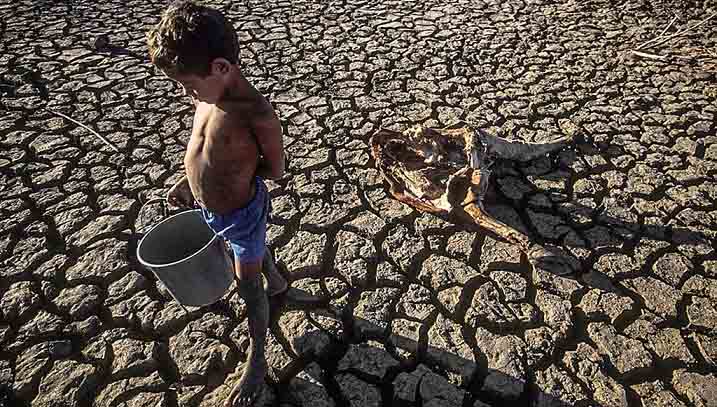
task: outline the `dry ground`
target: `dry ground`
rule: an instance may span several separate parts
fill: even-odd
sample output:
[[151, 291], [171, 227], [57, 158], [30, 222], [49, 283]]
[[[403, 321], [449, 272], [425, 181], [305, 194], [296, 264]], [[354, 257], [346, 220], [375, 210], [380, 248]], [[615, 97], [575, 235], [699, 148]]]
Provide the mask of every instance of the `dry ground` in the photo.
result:
[[[717, 257], [715, 246], [717, 183], [717, 86], [710, 51], [715, 51], [717, 17], [674, 41], [645, 52], [680, 55], [663, 61], [631, 56], [629, 51], [660, 34], [678, 16], [668, 33], [691, 26], [717, 11], [709, 2], [593, 1], [262, 1], [219, 2], [240, 33], [244, 72], [275, 105], [284, 127], [290, 177], [270, 185], [274, 209], [269, 235], [271, 246], [288, 271], [295, 291], [271, 328], [268, 353], [273, 372], [259, 404], [283, 406], [584, 406], [717, 406]], [[0, 406], [215, 406], [243, 363], [247, 343], [245, 309], [234, 293], [213, 306], [184, 313], [151, 274], [138, 266], [134, 252], [145, 226], [160, 219], [157, 207], [143, 222], [137, 218], [142, 201], [162, 195], [179, 174], [183, 147], [189, 135], [192, 110], [177, 86], [157, 75], [145, 58], [144, 33], [157, 19], [163, 4], [140, 1], [0, 1]], [[368, 138], [382, 126], [400, 130], [411, 124], [448, 125], [459, 119], [522, 140], [546, 140], [566, 134], [575, 136], [575, 147], [527, 165], [499, 169], [492, 212], [540, 241], [561, 246], [582, 260], [582, 272], [566, 278], [531, 270], [517, 249], [476, 231], [413, 211], [388, 197], [368, 152]], [[63, 113], [85, 123], [116, 144], [121, 152], [114, 152], [88, 131], [50, 111]], [[110, 34], [111, 46], [98, 52], [87, 44], [102, 31]]]

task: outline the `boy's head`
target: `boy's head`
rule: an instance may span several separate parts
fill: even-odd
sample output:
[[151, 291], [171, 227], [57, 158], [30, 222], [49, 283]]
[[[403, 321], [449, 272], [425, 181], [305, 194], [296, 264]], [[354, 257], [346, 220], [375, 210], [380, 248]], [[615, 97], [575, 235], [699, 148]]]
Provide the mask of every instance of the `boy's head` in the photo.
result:
[[148, 32], [147, 41], [151, 62], [168, 76], [179, 81], [185, 86], [183, 78], [206, 79], [210, 76], [226, 73], [228, 66], [237, 64], [239, 60], [239, 45], [237, 36], [233, 27], [219, 11], [199, 4], [190, 0], [177, 0], [162, 15], [160, 22]]

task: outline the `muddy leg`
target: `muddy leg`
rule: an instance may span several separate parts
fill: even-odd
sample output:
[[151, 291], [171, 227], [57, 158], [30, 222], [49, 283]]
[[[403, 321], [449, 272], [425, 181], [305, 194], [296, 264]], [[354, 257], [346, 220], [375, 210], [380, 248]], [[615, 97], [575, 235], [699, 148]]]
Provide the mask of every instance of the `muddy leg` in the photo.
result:
[[252, 404], [261, 390], [268, 368], [265, 356], [265, 345], [269, 319], [269, 309], [268, 300], [260, 276], [262, 266], [260, 262], [240, 264], [237, 258], [236, 265], [236, 272], [239, 278], [239, 295], [246, 302], [250, 340], [250, 351], [245, 365], [243, 374], [239, 382], [232, 390], [229, 397], [225, 403], [224, 407], [247, 407]]
[[270, 250], [267, 246], [265, 249], [265, 253], [262, 264], [262, 272], [267, 281], [266, 291], [268, 296], [273, 296], [284, 293], [288, 289], [288, 284], [285, 278], [279, 273]]

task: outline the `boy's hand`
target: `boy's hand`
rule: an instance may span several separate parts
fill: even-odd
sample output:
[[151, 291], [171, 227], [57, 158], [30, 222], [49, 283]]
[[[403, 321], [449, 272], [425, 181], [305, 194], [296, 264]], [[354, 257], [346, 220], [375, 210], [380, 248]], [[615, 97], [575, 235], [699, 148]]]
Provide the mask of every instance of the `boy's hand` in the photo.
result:
[[185, 176], [180, 181], [175, 184], [168, 192], [167, 196], [167, 200], [170, 205], [176, 207], [184, 208], [188, 208], [193, 206], [194, 198], [187, 179]]
[[260, 177], [264, 179], [278, 180], [284, 177], [285, 174], [283, 174], [279, 177], [276, 176], [270, 167], [268, 163], [264, 157], [260, 157], [257, 167], [255, 175]]
[[270, 103], [264, 97], [259, 97], [256, 104], [254, 114], [250, 123], [251, 128], [258, 144], [260, 153], [260, 159], [257, 170], [257, 174], [263, 178], [268, 179], [277, 180], [283, 177], [285, 173], [285, 157], [283, 149], [283, 145], [282, 128], [277, 116]]

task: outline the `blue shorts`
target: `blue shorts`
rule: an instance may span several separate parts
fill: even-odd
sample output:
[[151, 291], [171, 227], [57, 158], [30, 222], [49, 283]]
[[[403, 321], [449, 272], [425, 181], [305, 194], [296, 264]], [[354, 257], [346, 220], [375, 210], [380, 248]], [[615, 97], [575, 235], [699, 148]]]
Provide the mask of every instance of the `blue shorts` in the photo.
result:
[[239, 263], [261, 262], [264, 256], [267, 221], [271, 206], [267, 188], [261, 177], [255, 177], [256, 187], [254, 197], [246, 206], [235, 210], [227, 214], [215, 214], [202, 207], [202, 213], [205, 220], [212, 230], [221, 235], [228, 240]]

